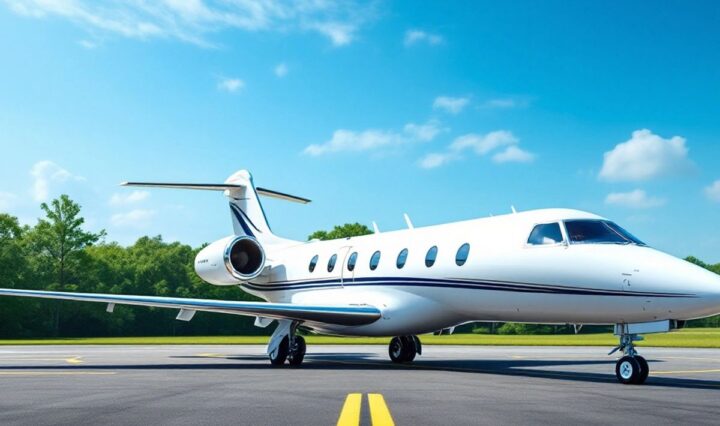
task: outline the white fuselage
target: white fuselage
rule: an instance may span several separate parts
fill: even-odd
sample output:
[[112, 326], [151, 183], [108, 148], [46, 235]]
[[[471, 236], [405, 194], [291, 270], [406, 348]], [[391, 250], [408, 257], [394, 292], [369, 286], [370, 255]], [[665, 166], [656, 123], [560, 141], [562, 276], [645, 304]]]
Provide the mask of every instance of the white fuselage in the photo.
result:
[[[288, 242], [266, 247], [269, 270], [263, 277], [242, 285], [243, 289], [268, 301], [310, 304], [367, 304], [381, 308], [383, 319], [368, 325], [353, 327], [316, 324], [310, 326], [318, 332], [343, 335], [394, 336], [431, 332], [469, 321], [506, 321], [544, 323], [606, 324], [644, 322], [669, 319], [682, 320], [720, 313], [720, 277], [694, 265], [646, 246], [634, 244], [570, 244], [563, 221], [573, 219], [603, 219], [597, 216], [576, 210], [547, 209], [330, 241]], [[536, 245], [528, 244], [529, 235], [537, 224], [561, 223], [564, 242]], [[459, 266], [456, 262], [457, 251], [466, 242], [470, 247], [466, 262]], [[437, 247], [437, 258], [431, 267], [426, 266], [426, 254], [433, 245]], [[408, 250], [407, 261], [402, 269], [396, 265], [398, 254], [404, 249]], [[381, 254], [376, 269], [370, 269], [370, 258], [377, 250]], [[348, 270], [349, 256], [357, 251], [357, 260], [353, 271]], [[332, 255], [338, 255], [334, 269], [328, 272], [328, 262]], [[317, 255], [318, 260], [313, 272], [309, 271], [310, 260]]]

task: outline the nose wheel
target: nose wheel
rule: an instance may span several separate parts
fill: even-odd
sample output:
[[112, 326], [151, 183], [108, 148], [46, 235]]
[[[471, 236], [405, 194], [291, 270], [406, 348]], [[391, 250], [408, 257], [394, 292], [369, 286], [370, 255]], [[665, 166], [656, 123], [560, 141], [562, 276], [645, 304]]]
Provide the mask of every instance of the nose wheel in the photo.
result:
[[391, 361], [395, 363], [408, 363], [413, 361], [417, 354], [422, 354], [422, 348], [420, 340], [418, 337], [413, 335], [414, 336], [402, 336], [394, 337], [390, 342], [388, 351]]
[[634, 356], [624, 356], [617, 361], [615, 372], [616, 370], [616, 376], [619, 381], [624, 384], [643, 384], [647, 378], [649, 373], [649, 367], [647, 361], [641, 356], [638, 355]]
[[623, 350], [624, 356], [617, 361], [615, 369], [616, 376], [619, 382], [623, 384], [643, 384], [649, 376], [649, 366], [645, 358], [637, 354], [634, 345], [634, 341], [642, 340], [642, 337], [634, 334], [622, 334], [620, 337], [620, 345], [612, 350], [610, 353], [611, 354], [619, 350]]

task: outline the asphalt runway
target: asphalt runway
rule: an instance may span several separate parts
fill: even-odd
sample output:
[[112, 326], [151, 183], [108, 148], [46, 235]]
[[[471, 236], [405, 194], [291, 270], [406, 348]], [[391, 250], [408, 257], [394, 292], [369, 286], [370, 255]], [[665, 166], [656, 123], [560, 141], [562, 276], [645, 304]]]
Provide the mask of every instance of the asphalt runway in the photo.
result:
[[386, 346], [309, 346], [305, 364], [299, 369], [270, 367], [261, 346], [192, 346], [24, 346], [0, 347], [0, 424], [59, 424], [200, 425], [211, 424], [282, 425], [292, 424], [335, 425], [343, 412], [344, 420], [360, 417], [361, 424], [379, 424], [391, 417], [397, 425], [563, 424], [718, 424], [720, 417], [720, 350], [641, 348], [640, 353], [649, 360], [652, 372], [645, 386], [628, 386], [617, 383], [614, 376], [615, 357], [606, 356], [607, 347], [481, 347], [427, 346], [413, 365], [401, 366], [389, 363]]

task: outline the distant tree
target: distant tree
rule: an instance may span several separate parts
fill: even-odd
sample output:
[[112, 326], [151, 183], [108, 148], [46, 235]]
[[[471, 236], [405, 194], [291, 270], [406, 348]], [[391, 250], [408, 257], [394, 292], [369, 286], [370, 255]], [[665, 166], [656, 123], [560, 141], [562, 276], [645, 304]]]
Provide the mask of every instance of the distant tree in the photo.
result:
[[[37, 262], [37, 267], [48, 275], [50, 282], [46, 288], [56, 290], [77, 290], [77, 285], [69, 285], [69, 279], [86, 257], [85, 249], [94, 244], [106, 235], [104, 230], [94, 233], [83, 230], [84, 219], [80, 215], [81, 206], [63, 194], [59, 198], [52, 200], [51, 204], [42, 203], [41, 208], [47, 217], [40, 219], [37, 224], [32, 230], [29, 237], [30, 248]], [[52, 325], [53, 335], [58, 335], [60, 321], [60, 303], [55, 303], [52, 312]]]
[[340, 226], [336, 226], [330, 231], [319, 230], [311, 234], [308, 238], [308, 240], [316, 239], [321, 240], [329, 240], [352, 237], [371, 234], [372, 232], [367, 226], [356, 222], [357, 223], [347, 223]]
[[21, 239], [24, 229], [20, 227], [17, 218], [3, 213], [0, 216], [0, 275], [3, 286], [14, 287], [22, 277], [23, 270], [26, 265], [26, 261], [24, 257], [24, 252]]

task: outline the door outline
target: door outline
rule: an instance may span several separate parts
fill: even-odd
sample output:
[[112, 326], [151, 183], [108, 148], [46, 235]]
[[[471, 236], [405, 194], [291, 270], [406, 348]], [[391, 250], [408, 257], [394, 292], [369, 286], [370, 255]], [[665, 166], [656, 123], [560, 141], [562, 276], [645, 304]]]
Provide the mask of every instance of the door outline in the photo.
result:
[[340, 248], [341, 252], [344, 250], [343, 260], [341, 265], [340, 282], [341, 287], [344, 287], [345, 280], [351, 282], [354, 280], [355, 269], [357, 268], [357, 263], [353, 271], [347, 271], [347, 262], [352, 252], [353, 246], [344, 246]]

